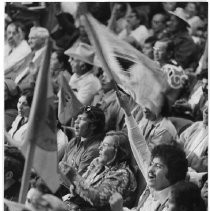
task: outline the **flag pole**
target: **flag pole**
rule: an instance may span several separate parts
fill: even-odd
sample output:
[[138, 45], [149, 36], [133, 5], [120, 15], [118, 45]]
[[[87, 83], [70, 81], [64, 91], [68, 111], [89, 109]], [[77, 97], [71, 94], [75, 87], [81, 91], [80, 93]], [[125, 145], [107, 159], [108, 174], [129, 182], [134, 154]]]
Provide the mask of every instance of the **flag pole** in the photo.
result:
[[33, 141], [28, 145], [27, 150], [25, 162], [23, 175], [21, 185], [20, 193], [19, 198], [19, 202], [21, 203], [25, 203], [26, 197], [28, 191], [30, 178], [32, 165], [33, 163], [34, 154], [35, 150], [35, 142]]
[[26, 135], [26, 140], [24, 143], [23, 148], [26, 147], [26, 152], [24, 169], [21, 183], [21, 187], [18, 201], [21, 203], [25, 203], [26, 197], [28, 191], [29, 185], [29, 181], [35, 152], [36, 142], [35, 135], [39, 126], [40, 119], [44, 113], [38, 110], [39, 106], [38, 106], [41, 102], [42, 104], [42, 99], [45, 95], [46, 93], [44, 92], [40, 93], [39, 91], [40, 85], [46, 85], [46, 83], [45, 83], [48, 73], [49, 72], [45, 70], [48, 70], [49, 66], [51, 50], [52, 46], [52, 43], [49, 39], [48, 41], [45, 54], [42, 63], [37, 79], [38, 83], [36, 83], [33, 100], [30, 113], [27, 132]]

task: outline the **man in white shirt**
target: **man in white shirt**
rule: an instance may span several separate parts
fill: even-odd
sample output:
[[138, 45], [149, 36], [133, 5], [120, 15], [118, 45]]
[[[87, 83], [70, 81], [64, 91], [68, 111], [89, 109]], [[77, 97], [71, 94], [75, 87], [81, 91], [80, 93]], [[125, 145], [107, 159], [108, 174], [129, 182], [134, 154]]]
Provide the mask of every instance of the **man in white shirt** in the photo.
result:
[[6, 33], [6, 38], [7, 38], [5, 47], [4, 58], [4, 67], [5, 71], [21, 60], [28, 55], [31, 51], [30, 47], [29, 46], [24, 38], [23, 26], [21, 23], [17, 22], [12, 22], [7, 26]]
[[[124, 109], [126, 117], [126, 123], [128, 130], [128, 134], [131, 147], [133, 154], [138, 165], [147, 183], [147, 187], [139, 199], [138, 206], [131, 210], [144, 211], [159, 211], [164, 210], [166, 204], [168, 199], [168, 195], [171, 188], [175, 183], [179, 181], [184, 180], [186, 176], [188, 163], [184, 152], [181, 148], [177, 146], [167, 145], [159, 145], [154, 148], [151, 153], [143, 136], [139, 129], [137, 124], [132, 115], [130, 109], [128, 105], [129, 97], [122, 93], [119, 93], [118, 95], [121, 106]], [[123, 208], [122, 198], [120, 194], [116, 193], [110, 198], [110, 204], [112, 211], [128, 211], [128, 208]]]
[[28, 62], [27, 66], [15, 79], [15, 81], [19, 86], [22, 89], [36, 85], [35, 84], [36, 76], [37, 76], [41, 63], [43, 57], [43, 53], [45, 49], [47, 41], [49, 37], [49, 33], [47, 29], [42, 27], [32, 27], [29, 34], [29, 38], [28, 42], [32, 51], [30, 59], [26, 62]]

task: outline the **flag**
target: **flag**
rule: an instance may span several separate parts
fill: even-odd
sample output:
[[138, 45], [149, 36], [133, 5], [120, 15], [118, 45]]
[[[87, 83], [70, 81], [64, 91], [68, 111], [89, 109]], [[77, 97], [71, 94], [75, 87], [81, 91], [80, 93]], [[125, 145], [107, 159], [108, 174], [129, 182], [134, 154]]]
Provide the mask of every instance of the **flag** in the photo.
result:
[[160, 99], [160, 95], [170, 88], [171, 89], [170, 85], [168, 82], [167, 74], [160, 70], [159, 65], [144, 55], [128, 43], [120, 39], [114, 34], [105, 26], [101, 24], [87, 12], [83, 12], [80, 18], [84, 25], [91, 42], [91, 43], [95, 48], [97, 56], [101, 63], [104, 71], [108, 74], [109, 77], [113, 79], [119, 84], [126, 89], [131, 90], [134, 94], [135, 92], [136, 102], [140, 104], [140, 105], [145, 103], [145, 101], [149, 99], [151, 101], [158, 107], [160, 107], [162, 103]]
[[83, 107], [83, 106], [78, 99], [77, 99], [69, 85], [66, 79], [62, 74], [61, 77], [60, 84], [61, 88], [58, 94], [59, 101], [58, 104], [58, 118], [61, 123], [62, 124], [66, 125], [73, 117], [77, 116], [79, 112], [81, 107]]
[[29, 65], [29, 64], [31, 61], [34, 55], [34, 53], [32, 52], [30, 53], [25, 57], [21, 60], [17, 62], [12, 66], [11, 67], [6, 69], [4, 73], [4, 77], [10, 79], [14, 80], [15, 82], [16, 77], [22, 73]]
[[[45, 56], [42, 61], [43, 62], [37, 78], [34, 94], [33, 100], [32, 104], [29, 118], [28, 127], [25, 138], [24, 143], [21, 149], [25, 155], [29, 147], [34, 147], [33, 167], [40, 177], [45, 181], [46, 185], [50, 188], [52, 192], [56, 191], [60, 184], [59, 179], [58, 169], [57, 150], [57, 142], [56, 138], [57, 130], [56, 117], [56, 113], [54, 103], [54, 98], [52, 86], [50, 78], [49, 64], [50, 64], [51, 49], [52, 43], [49, 41], [46, 51]], [[25, 160], [29, 159], [27, 156]]]

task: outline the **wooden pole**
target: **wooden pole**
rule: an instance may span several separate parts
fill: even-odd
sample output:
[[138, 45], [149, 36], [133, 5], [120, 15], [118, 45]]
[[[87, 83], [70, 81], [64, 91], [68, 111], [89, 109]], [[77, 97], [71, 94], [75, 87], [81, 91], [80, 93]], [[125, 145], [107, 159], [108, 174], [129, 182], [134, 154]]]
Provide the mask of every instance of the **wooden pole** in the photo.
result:
[[21, 187], [20, 191], [19, 200], [20, 203], [25, 203], [26, 197], [28, 191], [30, 178], [32, 165], [33, 163], [34, 154], [35, 150], [35, 142], [31, 141], [27, 148], [27, 149], [25, 162], [23, 175], [21, 183]]

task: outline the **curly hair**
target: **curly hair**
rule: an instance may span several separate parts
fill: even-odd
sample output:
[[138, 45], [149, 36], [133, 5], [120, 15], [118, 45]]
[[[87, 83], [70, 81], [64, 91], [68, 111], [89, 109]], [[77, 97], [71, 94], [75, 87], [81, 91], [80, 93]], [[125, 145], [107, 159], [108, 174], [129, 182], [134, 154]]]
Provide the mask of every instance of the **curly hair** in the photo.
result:
[[7, 146], [7, 144], [4, 148], [4, 171], [5, 173], [11, 171], [13, 172], [13, 179], [15, 180], [19, 180], [22, 176], [23, 171], [24, 167], [24, 164], [25, 160], [19, 149], [13, 146]]
[[166, 177], [169, 181], [171, 185], [175, 184], [177, 182], [185, 179], [188, 167], [188, 162], [186, 158], [185, 152], [183, 151], [179, 145], [168, 145], [164, 144], [155, 146], [152, 152], [152, 159], [156, 157], [160, 158], [165, 165], [167, 166], [168, 170]]
[[181, 208], [181, 207], [185, 208], [186, 211], [205, 211], [206, 209], [205, 204], [202, 198], [201, 197], [200, 188], [199, 190], [198, 186], [191, 182], [183, 181], [181, 181], [172, 186], [171, 193], [171, 199], [174, 203], [177, 208]]
[[90, 120], [93, 125], [95, 125], [95, 130], [94, 128], [93, 133], [97, 134], [104, 133], [105, 129], [105, 115], [104, 113], [99, 107], [95, 106], [84, 106], [82, 109], [81, 107], [80, 114], [85, 113], [87, 114], [87, 118]]

